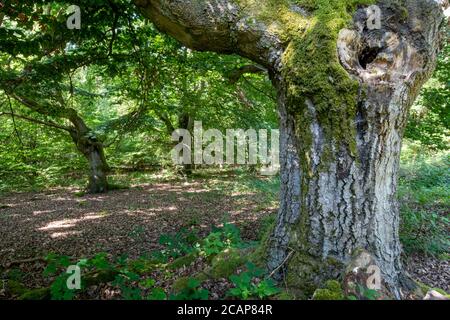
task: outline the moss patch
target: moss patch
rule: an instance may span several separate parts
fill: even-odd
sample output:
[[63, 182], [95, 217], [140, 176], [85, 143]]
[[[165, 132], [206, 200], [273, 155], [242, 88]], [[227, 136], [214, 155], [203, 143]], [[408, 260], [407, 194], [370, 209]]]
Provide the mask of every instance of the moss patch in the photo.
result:
[[172, 289], [174, 293], [178, 293], [182, 291], [187, 288], [188, 288], [188, 283], [190, 279], [194, 279], [203, 282], [210, 278], [207, 274], [201, 272], [197, 274], [190, 277], [181, 277], [176, 280], [172, 285]]
[[290, 293], [286, 291], [282, 291], [282, 292], [275, 296], [274, 298], [277, 300], [295, 300], [295, 296]]
[[180, 277], [173, 283], [172, 287], [173, 291], [177, 293], [182, 291], [183, 289], [187, 288], [187, 285], [190, 278], [188, 277]]
[[[291, 113], [296, 115], [298, 135], [302, 137], [302, 144], [300, 152], [301, 161], [305, 173], [311, 172], [308, 167], [310, 162], [308, 152], [312, 143], [312, 137], [309, 125], [313, 120], [305, 102], [308, 98], [313, 103], [317, 112], [316, 116], [328, 139], [344, 143], [352, 153], [356, 155], [356, 129], [354, 123], [357, 107], [356, 103], [359, 89], [359, 83], [351, 78], [347, 71], [341, 65], [337, 51], [337, 44], [339, 32], [351, 23], [352, 17], [358, 6], [374, 4], [375, 0], [276, 0], [266, 1], [263, 6], [260, 1], [250, 0], [239, 0], [238, 3], [249, 13], [255, 14], [261, 21], [265, 21], [270, 29], [287, 45], [282, 60], [282, 74], [287, 87], [288, 108]], [[324, 169], [333, 158], [332, 150], [325, 150], [322, 158]]]
[[[265, 8], [257, 9], [262, 20], [268, 21], [269, 25], [278, 24], [274, 31], [286, 46], [282, 59], [282, 74], [286, 89], [288, 112], [296, 118], [296, 135], [301, 138], [299, 153], [302, 175], [301, 189], [302, 197], [308, 193], [308, 180], [323, 170], [327, 170], [330, 164], [335, 158], [341, 147], [346, 148], [351, 155], [357, 155], [355, 118], [357, 114], [357, 104], [360, 87], [359, 82], [353, 79], [340, 63], [337, 48], [338, 37], [341, 30], [350, 26], [353, 15], [359, 6], [366, 6], [376, 2], [373, 0], [281, 0], [277, 1], [269, 1]], [[316, 252], [309, 242], [309, 215], [301, 215], [301, 220], [288, 231], [291, 236], [289, 245], [295, 252], [287, 264], [287, 280], [289, 288], [300, 288], [300, 293], [309, 297], [323, 280], [333, 278], [337, 270], [342, 267], [339, 262], [309, 255], [308, 252]], [[323, 132], [325, 142], [321, 156], [319, 170], [313, 171], [311, 160], [311, 147], [314, 141], [310, 125], [317, 121]], [[262, 246], [258, 251], [258, 256], [267, 255], [267, 250], [270, 245], [268, 239], [264, 239]], [[308, 105], [309, 100], [313, 105], [313, 111]], [[308, 212], [305, 206], [301, 211]], [[332, 149], [332, 145], [337, 146], [336, 150]], [[279, 17], [274, 23], [274, 16]], [[255, 3], [249, 0], [245, 3]]]
[[227, 249], [216, 256], [212, 261], [212, 265], [210, 273], [212, 277], [216, 279], [221, 278], [227, 278], [233, 274], [234, 274], [237, 268], [245, 263], [244, 257], [240, 251], [236, 249]]
[[6, 291], [12, 294], [13, 295], [20, 295], [27, 291], [27, 289], [23, 284], [18, 281], [14, 280], [8, 280], [6, 283], [5, 287]]
[[[340, 63], [337, 51], [337, 43], [340, 30], [348, 26], [356, 9], [357, 5], [370, 4], [372, 0], [341, 0], [337, 1], [321, 0], [300, 0], [295, 3], [311, 12], [310, 16], [304, 16], [286, 8], [282, 9], [281, 17], [289, 42], [283, 57], [283, 75], [287, 85], [288, 107], [297, 119], [297, 135], [302, 137], [302, 143], [300, 154], [304, 172], [311, 174], [309, 152], [312, 142], [312, 135], [310, 131], [310, 125], [313, 120], [317, 120], [324, 132], [325, 137], [330, 141], [342, 142], [356, 156], [356, 129], [354, 122], [357, 110], [357, 102], [359, 83], [352, 79]], [[325, 148], [322, 158], [322, 167], [327, 168], [328, 164], [334, 157], [331, 149]], [[306, 104], [306, 100], [310, 100], [314, 105], [316, 114], [314, 119]]]
[[182, 257], [176, 259], [172, 262], [167, 265], [167, 268], [170, 270], [175, 270], [185, 266], [189, 266], [190, 265], [196, 260], [197, 256], [194, 254], [189, 254]]
[[266, 266], [268, 254], [270, 247], [272, 234], [273, 234], [276, 224], [276, 219], [274, 219], [266, 226], [266, 230], [263, 233], [258, 246], [254, 252], [249, 255], [249, 261], [253, 262], [256, 265], [261, 268], [265, 268]]
[[342, 263], [330, 257], [326, 259], [322, 260], [318, 258], [301, 252], [297, 252], [292, 257], [288, 264], [288, 267], [286, 281], [288, 287], [295, 291], [296, 296], [305, 299], [311, 297], [317, 288], [323, 284], [322, 280], [333, 278], [340, 274], [344, 267]]
[[49, 288], [38, 288], [40, 289], [36, 289], [30, 290], [26, 292], [20, 296], [19, 300], [45, 300], [50, 299], [51, 295], [50, 290]]
[[343, 291], [339, 282], [335, 280], [330, 280], [326, 282], [325, 288], [316, 290], [313, 296], [313, 300], [342, 300], [344, 299], [344, 295]]

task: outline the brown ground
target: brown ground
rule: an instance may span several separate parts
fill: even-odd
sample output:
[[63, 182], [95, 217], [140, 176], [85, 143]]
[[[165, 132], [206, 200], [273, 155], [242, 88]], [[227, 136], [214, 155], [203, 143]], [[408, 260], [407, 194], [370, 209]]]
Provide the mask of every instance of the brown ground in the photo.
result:
[[10, 260], [28, 258], [49, 252], [53, 252], [76, 257], [88, 256], [99, 251], [103, 251], [119, 255], [125, 253], [133, 258], [158, 248], [158, 239], [161, 234], [174, 233], [185, 227], [194, 225], [206, 234], [212, 226], [227, 221], [255, 230], [254, 223], [269, 212], [254, 212], [259, 200], [258, 195], [253, 194], [229, 196], [202, 187], [201, 182], [182, 185], [158, 184], [125, 190], [113, 191], [105, 195], [87, 195], [81, 198], [75, 196], [68, 190], [63, 190], [39, 193], [14, 194], [1, 200], [3, 207], [0, 211], [0, 265]]
[[[45, 256], [50, 252], [77, 258], [90, 257], [99, 252], [106, 252], [115, 258], [125, 253], [129, 258], [137, 258], [162, 247], [157, 242], [162, 234], [174, 234], [184, 227], [194, 226], [205, 237], [210, 231], [212, 226], [219, 226], [225, 221], [238, 225], [242, 230], [243, 239], [256, 240], [258, 227], [261, 218], [275, 212], [277, 208], [261, 209], [260, 204], [264, 195], [251, 193], [245, 194], [226, 193], [210, 189], [200, 181], [193, 183], [164, 183], [135, 187], [131, 189], [113, 191], [103, 195], [87, 195], [80, 198], [75, 195], [76, 190], [62, 189], [36, 193], [18, 193], [3, 197], [0, 201], [0, 266], [4, 266], [13, 261]], [[41, 275], [44, 265], [40, 260], [18, 265], [25, 275], [24, 283], [31, 288], [47, 285]]]
[[[164, 183], [135, 187], [131, 189], [114, 191], [104, 195], [87, 195], [81, 198], [74, 195], [75, 190], [63, 189], [37, 193], [12, 194], [0, 199], [0, 266], [15, 260], [44, 256], [49, 252], [53, 252], [78, 258], [91, 256], [99, 252], [107, 252], [114, 256], [126, 254], [132, 259], [160, 248], [158, 241], [161, 234], [175, 233], [184, 227], [196, 226], [206, 236], [213, 225], [220, 225], [224, 220], [241, 226], [244, 239], [256, 240], [258, 228], [262, 218], [275, 212], [277, 208], [261, 209], [264, 194], [250, 193], [227, 193], [207, 188], [201, 180], [194, 183]], [[450, 290], [450, 274], [448, 261], [419, 257], [412, 257], [407, 267], [415, 278], [431, 286]], [[22, 264], [21, 269], [26, 272], [24, 282], [31, 287], [39, 286], [42, 263]], [[219, 283], [210, 285], [227, 286]]]

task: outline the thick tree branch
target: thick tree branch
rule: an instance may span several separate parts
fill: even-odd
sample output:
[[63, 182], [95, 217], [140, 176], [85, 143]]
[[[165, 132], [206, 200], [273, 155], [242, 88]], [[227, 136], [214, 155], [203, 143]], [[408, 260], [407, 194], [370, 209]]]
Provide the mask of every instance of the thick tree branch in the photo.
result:
[[228, 54], [235, 53], [248, 58], [268, 68], [272, 68], [279, 57], [282, 50], [281, 41], [268, 24], [261, 21], [248, 10], [244, 10], [236, 1], [222, 0], [209, 1], [187, 0], [133, 0], [145, 17], [149, 18], [160, 30], [170, 35], [188, 47], [200, 51], [211, 51]]

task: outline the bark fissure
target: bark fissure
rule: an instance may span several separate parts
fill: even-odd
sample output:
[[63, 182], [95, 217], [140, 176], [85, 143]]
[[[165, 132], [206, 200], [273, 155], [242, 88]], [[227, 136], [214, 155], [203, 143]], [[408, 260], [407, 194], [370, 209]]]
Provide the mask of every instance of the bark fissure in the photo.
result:
[[[269, 255], [269, 267], [277, 264], [285, 258], [288, 251], [280, 254], [279, 247], [290, 247], [298, 251], [299, 258], [280, 270], [278, 277], [291, 279], [293, 273], [303, 277], [308, 260], [304, 255], [315, 257], [321, 267], [313, 266], [308, 271], [312, 274], [322, 267], [331, 269], [320, 276], [312, 275], [307, 279], [297, 280], [294, 285], [302, 285], [306, 288], [320, 285], [320, 280], [333, 275], [334, 271], [327, 259], [331, 257], [346, 264], [357, 249], [364, 248], [373, 254], [383, 273], [385, 284], [399, 297], [398, 285], [400, 281], [402, 268], [400, 259], [401, 247], [398, 236], [399, 228], [399, 211], [395, 196], [402, 137], [409, 108], [417, 95], [417, 90], [428, 77], [434, 65], [438, 40], [439, 8], [428, 1], [406, 2], [411, 14], [423, 12], [419, 9], [428, 6], [435, 10], [435, 20], [425, 28], [421, 25], [423, 36], [427, 35], [428, 41], [413, 34], [399, 22], [383, 21], [386, 29], [381, 32], [354, 29], [341, 31], [341, 41], [347, 51], [341, 49], [342, 64], [353, 74], [366, 91], [359, 95], [354, 121], [355, 125], [356, 155], [343, 141], [325, 136], [318, 138], [318, 133], [325, 123], [318, 123], [315, 108], [310, 99], [306, 100], [311, 120], [309, 129], [312, 142], [304, 164], [299, 167], [300, 173], [286, 172], [303, 177], [305, 187], [300, 194], [302, 212], [306, 219], [296, 216], [290, 229], [297, 229], [307, 233], [306, 243], [300, 243], [294, 232], [286, 234], [279, 232], [290, 228], [276, 227], [273, 236], [275, 244]], [[278, 225], [284, 225], [283, 212], [289, 197], [285, 197], [283, 188]], [[400, 9], [393, 9], [386, 0], [381, 6], [386, 14], [396, 15]], [[361, 25], [363, 14], [358, 11], [355, 16], [355, 25]], [[408, 27], [413, 28], [419, 17], [412, 15]], [[324, 153], [324, 144], [331, 152], [331, 162]], [[347, 43], [347, 32], [352, 34], [352, 40]], [[300, 144], [307, 143], [298, 136]], [[288, 107], [288, 113], [296, 109]], [[303, 145], [297, 151], [302, 154]], [[354, 50], [353, 55], [348, 54], [350, 50]], [[294, 126], [301, 126], [305, 123], [299, 123]], [[282, 239], [278, 242], [277, 235]], [[362, 62], [361, 55], [365, 56]]]

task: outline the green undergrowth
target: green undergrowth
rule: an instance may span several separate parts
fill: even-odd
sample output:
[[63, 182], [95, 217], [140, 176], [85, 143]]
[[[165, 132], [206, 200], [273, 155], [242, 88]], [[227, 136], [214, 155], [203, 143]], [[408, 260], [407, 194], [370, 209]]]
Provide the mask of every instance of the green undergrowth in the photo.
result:
[[[51, 253], [45, 258], [46, 266], [42, 276], [49, 280], [49, 286], [40, 288], [26, 288], [22, 283], [23, 275], [20, 270], [13, 269], [6, 275], [7, 293], [12, 297], [23, 300], [42, 300], [46, 299], [63, 300], [84, 299], [88, 289], [106, 282], [121, 293], [117, 298], [128, 300], [200, 300], [209, 299], [211, 293], [201, 285], [207, 280], [228, 279], [231, 288], [222, 299], [266, 298], [279, 292], [274, 282], [266, 277], [265, 271], [248, 262], [247, 258], [257, 244], [242, 240], [238, 227], [226, 223], [221, 227], [214, 228], [208, 236], [200, 238], [195, 230], [183, 230], [173, 235], [161, 235], [160, 242], [163, 249], [152, 252], [137, 259], [131, 259], [124, 255], [115, 258], [105, 253], [99, 253], [92, 257], [74, 260], [70, 257]], [[198, 260], [206, 264], [206, 269], [193, 269], [190, 277], [177, 277], [178, 270], [192, 267]], [[74, 268], [80, 268], [81, 281], [79, 289], [69, 289], [66, 283], [76, 283], [73, 277], [75, 273]]]
[[419, 145], [407, 142], [403, 151], [398, 194], [401, 207], [401, 225], [400, 236], [404, 249], [408, 254], [415, 253], [424, 253], [447, 259], [450, 253], [450, 218], [448, 209], [450, 205], [450, 155], [448, 151], [434, 152], [427, 152]]
[[[275, 221], [275, 213], [260, 221], [258, 233], [259, 243], [246, 241], [242, 239], [239, 229], [234, 225], [225, 223], [220, 227], [213, 228], [207, 236], [201, 236], [193, 226], [173, 234], [164, 234], [159, 238], [160, 249], [137, 258], [115, 257], [101, 253], [89, 258], [74, 260], [70, 257], [49, 255], [46, 260], [47, 266], [44, 277], [48, 280], [49, 286], [42, 288], [26, 288], [23, 284], [24, 273], [17, 269], [8, 270], [6, 287], [11, 297], [23, 299], [82, 299], [90, 285], [94, 286], [98, 283], [108, 282], [120, 291], [120, 299], [197, 299], [206, 298], [204, 283], [208, 281], [228, 280], [231, 289], [236, 289], [219, 298], [225, 299], [246, 298], [251, 299], [270, 296], [275, 299], [290, 299], [299, 297], [288, 292], [273, 293], [277, 290], [266, 274], [257, 270], [265, 266], [257, 262], [266, 252], [265, 244], [272, 231]], [[448, 152], [428, 153], [417, 145], [406, 143], [402, 155], [399, 188], [399, 198], [401, 206], [401, 241], [407, 254], [418, 253], [431, 254], [443, 259], [449, 259], [449, 235], [448, 211], [449, 187], [449, 161]], [[208, 182], [203, 186], [221, 193], [258, 193], [272, 198], [266, 205], [272, 205], [276, 198], [279, 186], [279, 177], [264, 179], [252, 176], [246, 172], [233, 172], [232, 176], [206, 180], [202, 177], [192, 178], [192, 182], [201, 179]], [[79, 264], [83, 273], [82, 289], [74, 292], [65, 290], [64, 286], [69, 274], [64, 273], [67, 265]], [[197, 261], [204, 261], [206, 268], [201, 270], [193, 269], [189, 276], [179, 276], [177, 271], [194, 266]], [[336, 298], [329, 286], [325, 286], [316, 293], [316, 299], [325, 298]], [[139, 237], [141, 233], [137, 230], [132, 236]], [[369, 291], [368, 298], [373, 295]], [[318, 288], [311, 288], [313, 292]]]

